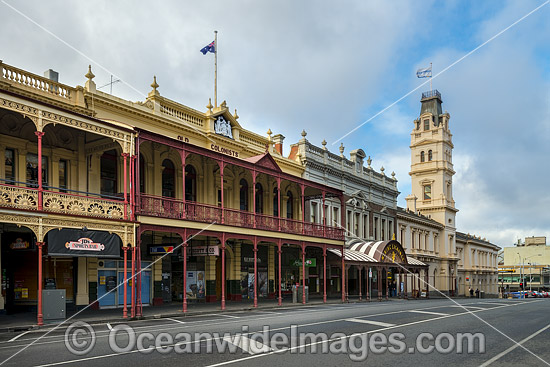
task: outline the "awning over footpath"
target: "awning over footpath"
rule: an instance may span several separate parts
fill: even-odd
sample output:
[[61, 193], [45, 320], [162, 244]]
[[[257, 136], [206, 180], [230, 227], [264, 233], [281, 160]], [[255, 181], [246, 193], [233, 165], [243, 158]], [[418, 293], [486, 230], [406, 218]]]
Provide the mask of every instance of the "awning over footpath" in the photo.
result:
[[[426, 264], [410, 256], [407, 256], [403, 248], [399, 242], [395, 240], [385, 241], [379, 241], [363, 242], [354, 240], [349, 243], [348, 242], [349, 248], [344, 249], [344, 261], [351, 263], [372, 264], [372, 265], [381, 264], [391, 264], [404, 266], [425, 267], [429, 267]], [[342, 257], [341, 250], [335, 249], [329, 249], [330, 252], [340, 257]]]

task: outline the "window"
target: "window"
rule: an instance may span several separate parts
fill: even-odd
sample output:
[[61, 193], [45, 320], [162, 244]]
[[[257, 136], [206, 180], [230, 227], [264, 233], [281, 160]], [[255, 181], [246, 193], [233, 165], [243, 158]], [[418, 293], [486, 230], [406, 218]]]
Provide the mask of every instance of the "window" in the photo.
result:
[[[191, 165], [186, 165], [185, 170], [185, 197], [186, 201], [197, 201], [196, 173], [196, 169]], [[221, 202], [221, 197], [220, 200]]]
[[5, 152], [5, 173], [4, 177], [7, 183], [14, 183], [15, 179], [15, 151], [12, 149], [6, 149]]
[[338, 207], [334, 207], [333, 210], [332, 221], [331, 225], [337, 227], [340, 222], [341, 219], [339, 215], [339, 209]]
[[424, 188], [424, 200], [431, 200], [431, 185], [425, 185]]
[[255, 205], [256, 213], [263, 213], [263, 188], [261, 184], [260, 183], [256, 183], [255, 194]]
[[162, 172], [162, 196], [167, 197], [175, 198], [175, 168], [173, 163], [170, 159], [165, 159], [162, 164], [163, 169]]
[[311, 217], [310, 219], [311, 223], [317, 223], [318, 216], [317, 218], [318, 205], [317, 202], [311, 202]]
[[388, 235], [390, 240], [393, 240], [394, 238], [394, 233], [393, 222], [394, 221], [390, 220], [388, 222]]
[[368, 217], [369, 219], [368, 214], [367, 214], [363, 216], [363, 236], [364, 238], [368, 238], [369, 236]]
[[361, 237], [360, 228], [360, 220], [361, 214], [359, 213], [355, 213], [354, 229], [356, 237]]
[[67, 186], [67, 161], [65, 160], [60, 160], [59, 163], [59, 187], [61, 192], [66, 192]]
[[374, 239], [377, 240], [379, 239], [378, 234], [379, 233], [378, 230], [378, 219], [380, 219], [375, 217], [374, 220]]
[[117, 154], [116, 150], [111, 150], [103, 153], [100, 159], [100, 188], [101, 194], [108, 195], [112, 195], [118, 192], [117, 184]]
[[423, 151], [421, 151], [420, 156], [420, 160], [421, 162], [425, 162], [425, 152]]
[[382, 219], [381, 230], [381, 240], [384, 241], [386, 240], [386, 220], [384, 219]]
[[278, 195], [278, 191], [277, 187], [274, 187], [273, 190], [273, 216], [279, 217], [279, 204]]
[[433, 157], [432, 150], [429, 150], [428, 153], [428, 161], [432, 161]]
[[143, 156], [140, 152], [139, 159], [139, 187], [140, 193], [145, 193], [145, 177], [146, 173], [145, 168], [145, 161]]
[[424, 121], [424, 130], [426, 130], [424, 131], [429, 130], [429, 121], [430, 120], [426, 119]]
[[244, 211], [248, 211], [248, 184], [246, 180], [241, 178], [240, 183], [240, 187], [239, 191], [240, 195], [240, 210]]
[[286, 217], [290, 219], [291, 219], [294, 217], [293, 212], [293, 196], [291, 191], [288, 191], [287, 194], [288, 199], [287, 200], [287, 210]]
[[[26, 157], [26, 177], [27, 185], [30, 187], [38, 188], [38, 155], [30, 153]], [[47, 157], [42, 156], [42, 186], [48, 186], [48, 164]]]

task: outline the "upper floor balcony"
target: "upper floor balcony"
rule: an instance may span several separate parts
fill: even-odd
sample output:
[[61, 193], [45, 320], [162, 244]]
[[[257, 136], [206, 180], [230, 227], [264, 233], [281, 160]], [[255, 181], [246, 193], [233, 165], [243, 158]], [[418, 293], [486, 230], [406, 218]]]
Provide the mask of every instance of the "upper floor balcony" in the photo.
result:
[[328, 213], [325, 206], [312, 203], [312, 199], [323, 199], [331, 197], [344, 198], [340, 191], [282, 172], [273, 158], [268, 154], [242, 159], [215, 153], [199, 147], [141, 131], [137, 143], [136, 185], [139, 189], [136, 200], [136, 213], [140, 215], [183, 220], [270, 231], [340, 240], [344, 240], [344, 229], [340, 226], [342, 222], [341, 211]]

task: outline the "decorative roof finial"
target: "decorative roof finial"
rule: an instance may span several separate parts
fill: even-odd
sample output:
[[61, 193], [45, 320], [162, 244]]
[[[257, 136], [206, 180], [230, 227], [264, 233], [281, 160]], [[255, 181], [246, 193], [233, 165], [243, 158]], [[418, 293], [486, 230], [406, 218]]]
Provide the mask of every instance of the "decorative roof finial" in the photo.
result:
[[154, 80], [152, 84], [150, 85], [153, 89], [153, 92], [157, 93], [157, 89], [159, 86], [156, 80], [156, 76], [154, 76]]
[[236, 121], [239, 117], [237, 113], [237, 109], [236, 108], [233, 116]]
[[369, 156], [367, 160], [368, 166], [368, 168], [372, 168], [371, 167], [372, 160], [370, 156]]
[[322, 143], [324, 151], [325, 150], [328, 149], [326, 147], [327, 143], [325, 139], [323, 139]]
[[343, 156], [343, 155], [345, 148], [343, 144], [343, 142], [342, 142], [339, 148], [339, 150], [342, 156]]
[[305, 130], [304, 129], [301, 133], [301, 135], [304, 139], [307, 135], [307, 134]]
[[89, 67], [88, 71], [85, 75], [85, 76], [89, 81], [93, 81], [92, 80], [95, 76], [92, 71], [91, 69], [91, 65], [89, 65]]
[[268, 139], [268, 141], [271, 141], [271, 137], [272, 133], [271, 129], [268, 129], [267, 133]]
[[396, 175], [395, 173], [396, 172], [392, 171], [391, 175], [394, 180]]
[[206, 104], [206, 108], [207, 108], [209, 113], [211, 114], [212, 112], [213, 105], [211, 103], [211, 98], [209, 98], [209, 101], [207, 105]]
[[381, 173], [384, 174], [385, 168], [382, 166], [380, 169]]

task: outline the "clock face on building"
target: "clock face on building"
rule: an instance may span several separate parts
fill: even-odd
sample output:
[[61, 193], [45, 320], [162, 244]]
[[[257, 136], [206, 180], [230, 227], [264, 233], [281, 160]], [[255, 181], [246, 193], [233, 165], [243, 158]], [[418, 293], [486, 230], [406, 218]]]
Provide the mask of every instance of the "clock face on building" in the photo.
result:
[[218, 116], [215, 121], [214, 124], [214, 129], [217, 134], [225, 136], [230, 138], [233, 139], [232, 130], [232, 128], [230, 122], [226, 121], [224, 117], [222, 116]]

